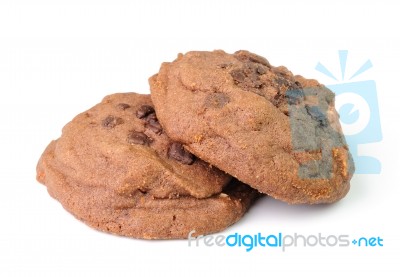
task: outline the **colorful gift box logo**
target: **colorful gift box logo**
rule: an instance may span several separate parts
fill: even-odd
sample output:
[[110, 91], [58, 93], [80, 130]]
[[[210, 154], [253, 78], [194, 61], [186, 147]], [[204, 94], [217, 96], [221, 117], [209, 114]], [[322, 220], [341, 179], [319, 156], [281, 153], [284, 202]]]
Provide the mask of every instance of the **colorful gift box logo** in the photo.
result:
[[[340, 119], [343, 130], [345, 136], [354, 160], [356, 167], [356, 173], [361, 174], [379, 174], [381, 171], [381, 163], [376, 157], [366, 156], [359, 156], [358, 149], [359, 144], [375, 143], [382, 140], [382, 135], [377, 95], [376, 86], [375, 81], [371, 80], [352, 82], [344, 82], [348, 52], [347, 50], [339, 50], [339, 58], [341, 70], [341, 82], [322, 64], [318, 63], [315, 69], [320, 72], [336, 81], [336, 84], [326, 86], [336, 94], [336, 107], [340, 115]], [[348, 80], [350, 81], [372, 67], [371, 61], [367, 60]]]

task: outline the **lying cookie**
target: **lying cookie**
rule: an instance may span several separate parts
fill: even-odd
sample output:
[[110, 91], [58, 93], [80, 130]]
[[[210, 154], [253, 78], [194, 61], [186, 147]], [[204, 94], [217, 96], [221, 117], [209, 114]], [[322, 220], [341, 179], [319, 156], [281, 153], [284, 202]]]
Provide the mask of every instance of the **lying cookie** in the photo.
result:
[[341, 199], [349, 191], [349, 183], [354, 171], [353, 162], [341, 130], [337, 112], [334, 107], [334, 94], [316, 81], [294, 76], [284, 67], [274, 67], [264, 58], [246, 51], [239, 51], [232, 55], [219, 51], [212, 52], [191, 52], [180, 56], [173, 63], [164, 63], [158, 74], [150, 78], [151, 96], [161, 124], [172, 139], [180, 142], [192, 153], [264, 193], [289, 203], [329, 203]]
[[257, 193], [243, 184], [229, 185], [231, 177], [197, 158], [185, 150], [181, 144], [172, 141], [167, 137], [157, 119], [149, 95], [127, 93], [108, 96], [99, 104], [78, 116], [64, 127], [62, 137], [50, 144], [40, 159], [37, 169], [37, 180], [46, 185], [50, 194], [62, 203], [64, 207], [78, 218], [97, 229], [131, 237], [151, 239], [186, 238], [190, 231], [195, 230], [197, 235], [220, 231], [237, 221], [245, 212]]

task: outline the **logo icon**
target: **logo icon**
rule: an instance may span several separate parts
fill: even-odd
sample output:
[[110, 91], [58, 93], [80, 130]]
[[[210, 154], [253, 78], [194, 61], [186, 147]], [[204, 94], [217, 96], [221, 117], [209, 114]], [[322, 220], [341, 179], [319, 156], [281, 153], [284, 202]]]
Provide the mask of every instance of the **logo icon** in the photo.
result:
[[375, 157], [359, 155], [358, 146], [361, 144], [375, 143], [382, 140], [382, 135], [379, 112], [376, 85], [375, 81], [371, 80], [359, 81], [354, 82], [353, 79], [373, 67], [371, 60], [367, 60], [345, 83], [347, 58], [348, 54], [348, 50], [339, 50], [339, 59], [341, 71], [341, 81], [319, 61], [315, 69], [335, 81], [335, 83], [326, 86], [336, 94], [335, 106], [339, 113], [342, 128], [354, 160], [356, 167], [355, 173], [362, 174], [379, 174], [381, 171], [381, 162]]

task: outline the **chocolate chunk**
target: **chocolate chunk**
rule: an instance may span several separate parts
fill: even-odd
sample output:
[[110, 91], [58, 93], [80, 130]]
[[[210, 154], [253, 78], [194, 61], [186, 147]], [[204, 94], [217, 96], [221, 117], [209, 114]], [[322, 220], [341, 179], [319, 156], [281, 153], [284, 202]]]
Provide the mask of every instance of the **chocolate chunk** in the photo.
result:
[[311, 106], [307, 105], [305, 106], [308, 114], [315, 120], [319, 122], [320, 126], [326, 127], [328, 124], [326, 116], [321, 111], [318, 106]]
[[150, 114], [143, 118], [146, 122], [152, 121], [155, 120], [153, 121], [158, 121], [157, 117], [155, 113], [150, 113]]
[[148, 128], [157, 134], [161, 134], [163, 129], [161, 125], [157, 119], [150, 118], [150, 119], [145, 121], [147, 122], [146, 127]]
[[175, 142], [171, 144], [169, 149], [168, 152], [168, 156], [182, 163], [183, 164], [192, 165], [195, 160], [195, 156], [186, 150], [184, 148], [182, 144]]
[[258, 74], [262, 75], [266, 73], [266, 71], [262, 66], [258, 66], [256, 70]]
[[249, 61], [254, 63], [258, 63], [264, 65], [268, 67], [272, 67], [271, 66], [267, 59], [265, 59], [265, 58], [245, 50], [240, 50], [236, 52], [235, 51], [234, 55], [237, 59], [243, 62], [245, 62]]
[[141, 132], [132, 131], [128, 134], [127, 141], [130, 144], [135, 144], [144, 145], [150, 143], [152, 140], [143, 133]]
[[118, 125], [123, 124], [124, 122], [122, 118], [109, 115], [102, 121], [102, 126], [105, 128], [111, 129]]
[[145, 126], [157, 134], [161, 134], [163, 129], [157, 118], [156, 114], [154, 112], [149, 114], [145, 117], [141, 119], [144, 119], [146, 123], [146, 125]]
[[115, 107], [120, 110], [125, 110], [131, 107], [129, 106], [131, 105], [124, 103], [120, 103]]
[[154, 113], [155, 112], [153, 107], [148, 105], [143, 105], [137, 110], [136, 115], [139, 119], [143, 119], [144, 118], [150, 114]]
[[230, 100], [229, 96], [223, 93], [214, 93], [207, 96], [204, 102], [204, 106], [207, 108], [221, 108], [231, 101]]
[[261, 88], [262, 86], [262, 82], [261, 82], [259, 77], [260, 73], [258, 71], [258, 66], [254, 64], [250, 63], [245, 63], [245, 65], [240, 69], [236, 69], [231, 71], [230, 74], [234, 80], [236, 85], [240, 87], [245, 90], [249, 90], [253, 91], [254, 88]]
[[287, 99], [289, 105], [294, 105], [299, 104], [302, 99], [304, 99], [304, 95], [305, 97], [303, 90], [299, 89], [290, 89], [286, 91], [285, 95]]
[[273, 98], [272, 103], [275, 107], [280, 107], [284, 101], [285, 96], [279, 91], [278, 91]]
[[231, 71], [231, 73], [230, 73], [233, 78], [235, 82], [240, 83], [245, 81], [246, 76], [242, 70], [238, 69]]
[[294, 83], [297, 87], [302, 88], [302, 86], [300, 82], [299, 81], [295, 81]]

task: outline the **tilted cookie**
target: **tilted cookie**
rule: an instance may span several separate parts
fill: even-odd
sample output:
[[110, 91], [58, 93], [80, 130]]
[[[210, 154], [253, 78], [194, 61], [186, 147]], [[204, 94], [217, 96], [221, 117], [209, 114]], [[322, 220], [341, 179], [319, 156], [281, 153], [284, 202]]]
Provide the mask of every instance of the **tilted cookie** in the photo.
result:
[[195, 155], [264, 193], [289, 203], [327, 203], [339, 200], [347, 193], [354, 168], [351, 156], [342, 133], [337, 113], [334, 107], [334, 94], [316, 81], [295, 76], [284, 67], [274, 67], [264, 58], [246, 51], [239, 51], [232, 55], [222, 51], [206, 52], [194, 52], [181, 55], [172, 63], [163, 63], [158, 74], [150, 78], [151, 96], [161, 124], [171, 138], [184, 144], [186, 149]]
[[231, 177], [197, 158], [185, 150], [181, 144], [172, 141], [167, 137], [157, 119], [149, 95], [130, 93], [109, 95], [99, 104], [76, 117], [63, 128], [62, 136], [50, 144], [40, 159], [37, 169], [37, 179], [46, 185], [50, 195], [60, 201], [64, 207], [78, 218], [95, 228], [117, 234], [139, 238], [154, 239], [185, 238], [190, 231], [196, 230], [196, 234], [205, 234], [220, 231], [237, 221], [244, 213], [258, 193], [243, 184], [229, 185]]

